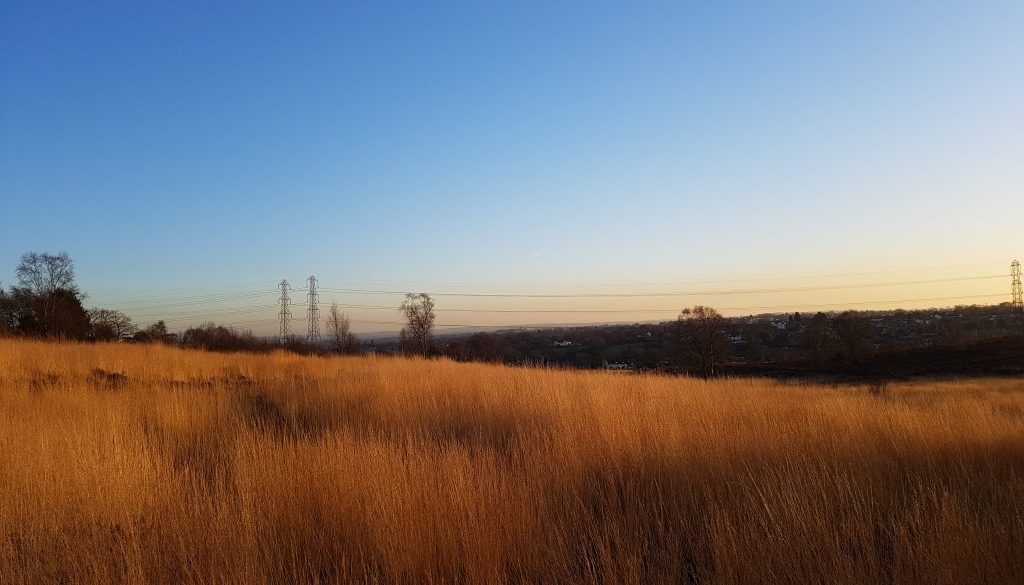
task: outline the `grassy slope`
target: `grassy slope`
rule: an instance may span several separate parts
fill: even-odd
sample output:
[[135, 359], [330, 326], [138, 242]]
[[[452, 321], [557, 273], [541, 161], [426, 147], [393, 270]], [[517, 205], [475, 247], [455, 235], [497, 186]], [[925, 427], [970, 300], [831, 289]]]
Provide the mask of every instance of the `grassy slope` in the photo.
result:
[[1012, 379], [894, 385], [887, 396], [872, 396], [862, 389], [791, 386], [760, 380], [718, 381], [538, 370], [411, 360], [207, 354], [160, 347], [56, 344], [0, 340], [0, 582], [377, 582], [467, 582], [920, 583], [1015, 582], [1024, 574], [1024, 380]]

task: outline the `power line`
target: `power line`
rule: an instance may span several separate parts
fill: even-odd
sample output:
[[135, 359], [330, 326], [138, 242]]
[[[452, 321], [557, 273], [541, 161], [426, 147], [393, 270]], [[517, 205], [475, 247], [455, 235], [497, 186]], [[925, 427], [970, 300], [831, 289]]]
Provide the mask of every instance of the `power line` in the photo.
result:
[[273, 319], [272, 320], [260, 321], [245, 322], [235, 323], [228, 325], [224, 325], [227, 327], [237, 328], [246, 327], [254, 327], [269, 326], [277, 324], [279, 320]]
[[[1005, 278], [1005, 273], [928, 279], [787, 287], [743, 288], [658, 292], [541, 293], [537, 292], [514, 293], [451, 291], [429, 293], [437, 297], [470, 298], [551, 298], [558, 299], [682, 297], [779, 293], [876, 288], [971, 281]], [[278, 319], [274, 321], [250, 321], [251, 325], [263, 325], [277, 322], [282, 340], [287, 336], [292, 306], [305, 306], [307, 310], [307, 340], [316, 341], [320, 336], [319, 294], [321, 290], [346, 294], [404, 295], [407, 291], [350, 288], [319, 288], [316, 276], [310, 276], [304, 288], [293, 289], [284, 280], [277, 286], [281, 292]], [[216, 304], [257, 299], [269, 294], [267, 290], [250, 290], [241, 292], [167, 297], [176, 301], [128, 307], [127, 311], [135, 315], [167, 309], [190, 307], [211, 307]], [[553, 308], [521, 309], [504, 308], [490, 309], [462, 308], [442, 309], [438, 313], [549, 314], [665, 314], [678, 312], [676, 308], [589, 309], [578, 308], [557, 309]], [[1002, 296], [993, 294], [949, 297], [906, 298], [887, 300], [793, 305], [772, 305], [737, 307], [718, 307], [724, 311], [741, 311], [791, 309], [808, 309], [815, 307], [859, 306], [932, 301], [958, 301]], [[165, 319], [165, 321], [184, 323], [214, 317], [238, 315], [266, 310], [271, 307], [233, 308], [225, 307], [229, 310], [193, 313], [189, 308]], [[1014, 308], [1020, 307], [1020, 265], [1015, 261], [1011, 268]], [[438, 327], [491, 328], [534, 327], [539, 325], [481, 325], [450, 323], [438, 323]], [[342, 304], [344, 308], [398, 311], [398, 306]], [[297, 290], [307, 291], [307, 303], [293, 304], [288, 292]], [[353, 321], [357, 323], [391, 325], [404, 325], [399, 321]], [[141, 298], [127, 303], [144, 302]]]
[[[740, 307], [718, 307], [724, 311], [778, 310], [783, 309], [808, 309], [828, 307], [878, 305], [883, 304], [970, 300], [1002, 297], [1002, 293], [948, 297], [911, 298], [885, 300], [791, 305], [750, 306]], [[678, 309], [526, 309], [439, 309], [439, 313], [457, 312], [472, 313], [495, 313], [544, 314], [553, 313], [582, 314], [612, 314], [677, 313]], [[184, 323], [204, 321], [212, 317], [232, 316], [264, 311], [278, 307], [278, 304], [254, 308], [210, 313], [195, 314], [159, 319], [169, 323]], [[439, 327], [468, 327], [497, 328], [523, 326], [514, 324], [496, 325], [438, 324]], [[352, 308], [397, 311], [397, 307], [387, 306], [352, 305], [337, 305], [342, 308]], [[353, 323], [405, 325], [398, 321], [375, 321], [357, 320]], [[280, 323], [280, 320], [255, 322], [262, 324]], [[306, 305], [289, 303], [289, 307]]]
[[201, 295], [187, 295], [183, 296], [177, 295], [150, 297], [135, 297], [131, 299], [127, 299], [121, 302], [154, 302], [158, 303], [195, 300], [199, 301], [211, 299], [228, 298], [258, 294], [265, 294], [272, 292], [272, 288], [241, 291], [203, 294]]
[[[974, 276], [908, 281], [900, 281], [854, 284], [823, 285], [806, 287], [768, 288], [756, 289], [732, 289], [693, 291], [626, 293], [580, 293], [576, 294], [548, 293], [480, 293], [458, 292], [432, 292], [427, 294], [440, 297], [501, 298], [628, 298], [651, 297], [678, 297], [801, 292], [917, 285], [1005, 278], [1004, 274]], [[362, 294], [407, 294], [408, 291], [362, 289], [325, 288], [320, 290], [331, 292]]]
[[[673, 281], [632, 281], [629, 285], [672, 285], [706, 283], [716, 283], [803, 280], [819, 278], [838, 278], [842, 277], [910, 273], [933, 272], [942, 270], [987, 268], [999, 265], [993, 262], [982, 263], [885, 270], [808, 275], [716, 279], [700, 279]], [[437, 281], [421, 281], [421, 284], [429, 284], [475, 287], [479, 286], [496, 287], [523, 287], [538, 286], [551, 288], [580, 286], [589, 287], [609, 287], [622, 286], [622, 282], [610, 283], [580, 281], [576, 282], [512, 283], [493, 282]], [[337, 280], [346, 281], [372, 283], [402, 284], [409, 281], [381, 279], [340, 278]], [[422, 287], [418, 285], [409, 288], [417, 289]]]
[[[930, 297], [824, 303], [811, 303], [795, 305], [776, 305], [729, 307], [718, 307], [724, 311], [750, 311], [754, 310], [807, 309], [830, 307], [879, 305], [885, 304], [972, 300], [1002, 297], [1001, 293], [990, 294], [943, 297]], [[676, 313], [678, 309], [671, 309], [439, 309], [438, 313], [458, 312], [463, 313], [505, 313], [528, 314], [617, 314]], [[201, 321], [211, 317], [235, 315], [267, 310], [276, 306], [210, 313], [203, 313], [163, 319], [168, 322], [180, 322]], [[340, 304], [339, 307], [364, 309], [397, 311], [398, 307], [389, 306], [351, 305]], [[356, 323], [372, 323], [394, 325], [404, 325], [401, 321], [360, 321]], [[477, 325], [459, 324], [439, 324], [439, 326], [477, 327]], [[507, 327], [515, 325], [481, 325], [479, 327]], [[289, 307], [307, 305], [290, 303]]]
[[[236, 315], [260, 312], [265, 312], [276, 307], [274, 306], [265, 306], [256, 308], [227, 311], [214, 313], [190, 314], [178, 316], [163, 317], [155, 319], [170, 322], [191, 321], [213, 317]], [[143, 320], [151, 320], [154, 318], [143, 318]]]
[[[111, 303], [116, 302], [119, 306], [134, 305], [134, 309], [157, 308], [194, 305], [261, 296], [270, 293], [272, 289], [262, 289], [180, 296], [176, 295], [166, 295], [134, 298], [107, 302]], [[739, 294], [751, 292], [785, 292], [820, 289], [902, 285], [997, 277], [993, 275], [987, 276], [880, 283], [812, 286], [768, 289], [709, 291], [687, 291], [667, 293], [598, 293], [611, 296], [638, 295], [658, 296], [667, 295], [723, 294]], [[675, 283], [632, 283], [635, 284], [672, 284], [704, 282], [732, 282], [794, 280], [812, 278], [824, 278], [905, 272], [915, 272], [944, 269], [953, 267], [937, 267], [894, 271], [883, 271], [844, 273], [821, 275], [793, 276], [789, 277], [679, 281]], [[528, 293], [501, 293], [437, 292], [436, 296], [470, 295], [481, 296], [541, 296]], [[375, 294], [403, 294], [408, 291], [390, 290], [376, 290], [365, 288], [321, 288], [321, 290], [334, 290], [342, 292], [365, 292]], [[479, 286], [563, 286], [554, 283], [504, 284], [490, 283]], [[182, 287], [178, 289], [138, 289], [141, 290], [184, 290], [195, 289], [201, 287]], [[597, 283], [577, 283], [581, 286], [605, 286]], [[567, 297], [590, 296], [573, 294], [545, 296], [563, 296]], [[301, 287], [292, 291], [307, 291], [308, 287]]]
[[[719, 307], [720, 310], [732, 311], [834, 306], [861, 305], [920, 302], [931, 301], [947, 301], [1002, 297], [1002, 293], [991, 294], [944, 297], [938, 297], [865, 301], [792, 305], [751, 306], [743, 307]], [[624, 313], [628, 314], [645, 313], [677, 313], [679, 308], [655, 309], [473, 309], [451, 308], [437, 308], [438, 313], [454, 312], [477, 313], [572, 313], [595, 314], [605, 313], [612, 314]], [[386, 310], [397, 311], [399, 307], [391, 306], [346, 304], [338, 304], [338, 308], [354, 308], [374, 310]]]
[[210, 313], [218, 313], [236, 311], [255, 311], [261, 309], [271, 308], [272, 309], [277, 307], [277, 305], [246, 305], [231, 305], [209, 306], [189, 308], [179, 308], [171, 310], [155, 309], [150, 309], [139, 311], [129, 308], [123, 309], [122, 312], [142, 318], [153, 318], [185, 316]]
[[[622, 293], [487, 293], [457, 292], [440, 292], [430, 293], [436, 296], [471, 297], [490, 298], [618, 298], [684, 296], [781, 293], [913, 285], [1000, 278], [1005, 275], [984, 275], [975, 276], [922, 280], [853, 284], [821, 285], [816, 286], [749, 289], [734, 289], [664, 292]], [[142, 311], [181, 307], [198, 306], [260, 297], [269, 294], [270, 290], [254, 290], [232, 293], [175, 297], [163, 297], [172, 302], [158, 302], [154, 304], [132, 305], [135, 303], [148, 302], [144, 299], [133, 299], [117, 302], [118, 305], [134, 311]], [[403, 295], [408, 291], [390, 290], [332, 288], [321, 288], [320, 291], [362, 294], [390, 294]], [[308, 287], [303, 287], [292, 291], [308, 291]]]
[[[532, 328], [541, 328], [567, 326], [579, 326], [590, 325], [590, 323], [542, 324], [470, 324], [448, 323], [437, 323], [435, 327], [447, 327], [497, 329]], [[972, 298], [990, 298], [1003, 295], [997, 293], [992, 295], [974, 295], [963, 297], [936, 297], [916, 299], [909, 299], [886, 301], [871, 301], [865, 302], [871, 304], [893, 302], [929, 301], [936, 300], [960, 300]], [[404, 325], [406, 323], [399, 321], [365, 320], [351, 320], [355, 324]], [[795, 308], [829, 306], [829, 304], [811, 305], [790, 306], [787, 308]], [[785, 308], [783, 307], [746, 307], [742, 309], [758, 309]], [[836, 306], [859, 303], [835, 303]], [[722, 308], [726, 310], [734, 310], [740, 308]]]
[[[253, 299], [271, 295], [271, 291], [261, 291], [256, 293], [247, 293], [229, 296], [199, 300], [189, 300], [178, 302], [151, 305], [131, 306], [130, 301], [125, 309], [139, 311], [168, 308], [206, 305], [216, 303]], [[124, 303], [118, 303], [119, 306], [124, 306]]]
[[153, 292], [180, 291], [220, 289], [233, 289], [239, 287], [262, 286], [270, 286], [274, 284], [272, 281], [259, 280], [261, 281], [253, 281], [230, 283], [207, 284], [179, 287], [167, 287], [143, 289], [90, 289], [101, 294], [140, 293]]

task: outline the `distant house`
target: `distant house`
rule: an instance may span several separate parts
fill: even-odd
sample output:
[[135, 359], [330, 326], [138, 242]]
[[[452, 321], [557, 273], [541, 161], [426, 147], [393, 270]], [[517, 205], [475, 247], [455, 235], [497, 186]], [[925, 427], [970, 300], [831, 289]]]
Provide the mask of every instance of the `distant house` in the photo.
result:
[[559, 348], [573, 347], [573, 342], [568, 340], [562, 341], [556, 341], [558, 340], [554, 341], [554, 347]]
[[607, 370], [617, 370], [619, 371], [632, 370], [633, 366], [627, 363], [621, 362], [610, 362], [604, 361], [604, 368]]

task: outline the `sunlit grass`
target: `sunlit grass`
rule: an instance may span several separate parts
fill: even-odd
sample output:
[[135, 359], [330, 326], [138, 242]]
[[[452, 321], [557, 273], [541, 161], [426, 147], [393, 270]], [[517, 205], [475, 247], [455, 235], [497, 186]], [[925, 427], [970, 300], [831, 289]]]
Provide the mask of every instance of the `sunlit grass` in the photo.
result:
[[893, 384], [880, 396], [861, 388], [788, 385], [760, 380], [699, 381], [681, 378], [527, 369], [403, 359], [210, 354], [155, 346], [51, 344], [0, 340], [0, 583], [273, 583], [392, 582], [755, 583], [1017, 583], [1024, 573], [1024, 381], [1016, 379]]

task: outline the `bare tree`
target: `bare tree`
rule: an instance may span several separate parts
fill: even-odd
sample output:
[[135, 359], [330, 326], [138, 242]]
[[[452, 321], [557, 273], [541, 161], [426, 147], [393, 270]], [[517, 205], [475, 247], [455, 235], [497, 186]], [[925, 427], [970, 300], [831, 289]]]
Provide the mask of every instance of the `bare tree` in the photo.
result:
[[132, 336], [137, 330], [131, 319], [122, 311], [94, 308], [89, 311], [89, 316], [91, 327], [91, 337], [96, 340], [105, 341], [122, 341]]
[[354, 353], [358, 353], [359, 347], [359, 343], [358, 339], [351, 331], [351, 323], [349, 317], [339, 310], [336, 303], [332, 303], [327, 315], [326, 323], [331, 342], [335, 351], [348, 354]]
[[724, 360], [730, 349], [729, 343], [724, 331], [725, 319], [714, 308], [703, 306], [696, 306], [682, 310], [677, 322], [677, 331], [684, 359], [689, 366], [699, 371], [702, 377], [709, 378], [715, 375], [715, 366]]
[[40, 253], [31, 252], [22, 255], [21, 260], [16, 270], [16, 274], [20, 286], [37, 296], [45, 296], [61, 290], [74, 292], [78, 292], [74, 279], [74, 266], [66, 251], [58, 254]]
[[406, 326], [401, 330], [400, 339], [403, 350], [407, 352], [427, 356], [432, 352], [433, 346], [432, 334], [435, 320], [434, 301], [427, 293], [407, 293], [405, 299], [400, 308], [407, 322]]

